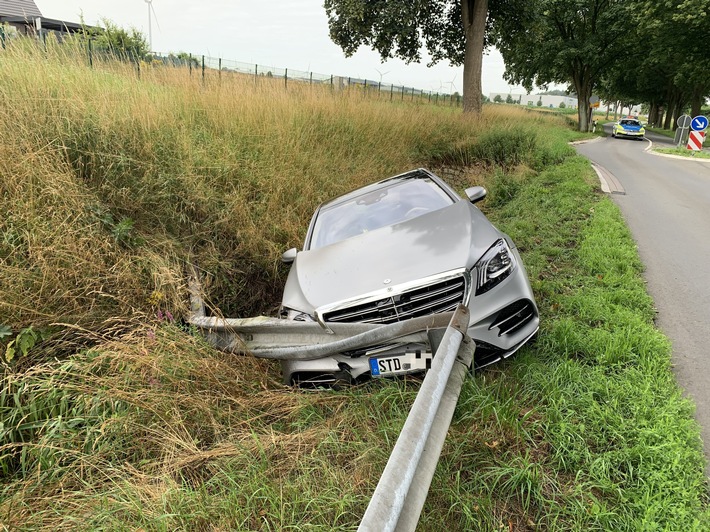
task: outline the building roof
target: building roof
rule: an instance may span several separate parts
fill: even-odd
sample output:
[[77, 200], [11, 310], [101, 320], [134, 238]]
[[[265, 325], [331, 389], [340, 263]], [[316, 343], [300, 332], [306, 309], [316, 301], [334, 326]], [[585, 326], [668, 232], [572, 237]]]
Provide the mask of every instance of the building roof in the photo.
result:
[[41, 17], [42, 15], [34, 0], [0, 0], [0, 16], [5, 17], [19, 17], [28, 18]]

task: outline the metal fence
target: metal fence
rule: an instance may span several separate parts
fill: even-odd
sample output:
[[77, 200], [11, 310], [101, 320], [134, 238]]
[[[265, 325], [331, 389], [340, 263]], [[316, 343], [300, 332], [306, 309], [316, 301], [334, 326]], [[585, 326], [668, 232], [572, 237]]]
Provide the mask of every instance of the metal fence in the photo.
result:
[[[201, 76], [203, 80], [215, 73], [221, 78], [222, 74], [231, 73], [252, 76], [257, 80], [263, 78], [282, 80], [285, 88], [293, 83], [329, 86], [333, 89], [361, 90], [364, 94], [381, 96], [392, 100], [425, 102], [440, 105], [462, 107], [462, 98], [457, 92], [453, 94], [385, 83], [364, 78], [338, 75], [330, 75], [279, 67], [241, 62], [233, 60], [186, 53], [174, 53], [152, 52], [143, 57], [136, 57], [121, 51], [98, 50], [92, 43], [93, 39], [87, 39], [86, 44], [86, 55], [89, 66], [93, 68], [96, 61], [109, 61], [114, 60], [134, 63], [138, 77], [142, 70], [156, 65], [171, 66], [177, 68], [185, 68], [189, 76]], [[4, 26], [0, 24], [0, 49], [6, 49], [11, 41], [18, 40], [19, 36], [9, 37]], [[31, 39], [47, 50], [48, 44], [46, 32]], [[62, 45], [64, 38], [55, 35], [54, 43]]]
[[324, 86], [329, 86], [334, 89], [361, 90], [365, 93], [383, 96], [391, 100], [428, 102], [434, 104], [457, 106], [462, 106], [462, 97], [457, 93], [452, 94], [384, 83], [364, 78], [336, 75], [327, 75], [318, 73], [278, 67], [241, 62], [232, 60], [201, 55], [164, 53], [156, 52], [150, 55], [151, 62], [176, 67], [186, 68], [190, 75], [205, 77], [215, 72], [221, 75], [225, 73], [235, 73], [252, 76], [257, 80], [263, 78], [283, 80], [285, 89], [293, 82]]

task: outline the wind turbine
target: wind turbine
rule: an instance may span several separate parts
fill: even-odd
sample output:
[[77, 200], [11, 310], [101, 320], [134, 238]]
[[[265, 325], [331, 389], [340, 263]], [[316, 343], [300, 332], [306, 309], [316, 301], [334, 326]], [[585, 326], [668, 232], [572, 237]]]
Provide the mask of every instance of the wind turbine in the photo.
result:
[[381, 84], [383, 76], [385, 75], [389, 73], [390, 73], [390, 71], [382, 72], [375, 68], [376, 72], [378, 73], [380, 77], [379, 81]]
[[454, 84], [455, 79], [456, 80], [457, 75], [456, 73], [450, 82], [448, 82], [448, 83], [452, 96], [455, 91], [456, 93], [456, 88]]
[[153, 0], [144, 0], [148, 5], [148, 21], [149, 47], [151, 52], [153, 51], [152, 32], [152, 16], [155, 16], [156, 20], [156, 24], [160, 30], [160, 28], [152, 3]]

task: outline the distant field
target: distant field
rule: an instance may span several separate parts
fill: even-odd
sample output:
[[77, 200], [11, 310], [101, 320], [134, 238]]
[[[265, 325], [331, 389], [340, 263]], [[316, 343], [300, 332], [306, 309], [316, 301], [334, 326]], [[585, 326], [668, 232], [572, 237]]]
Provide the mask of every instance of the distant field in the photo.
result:
[[439, 172], [460, 190], [478, 183], [487, 187], [486, 214], [518, 244], [542, 313], [540, 337], [513, 359], [467, 379], [420, 524], [420, 530], [706, 530], [710, 521], [701, 444], [690, 401], [683, 399], [670, 370], [670, 343], [653, 327], [654, 306], [646, 292], [635, 247], [615, 205], [601, 194], [593, 170], [567, 143], [582, 137], [567, 126], [568, 118], [512, 106], [488, 106], [479, 120], [452, 108], [298, 84], [213, 73], [204, 81], [171, 68], [98, 60], [90, 70], [82, 50], [17, 44], [0, 54], [0, 350], [5, 356], [0, 394], [0, 525], [10, 529], [355, 530], [419, 386], [418, 379], [377, 381], [347, 390], [309, 393], [282, 387], [275, 363], [216, 352], [180, 320], [187, 310], [186, 270], [196, 263], [204, 275], [211, 309], [233, 317], [275, 313], [287, 271], [279, 257], [289, 247], [300, 247], [313, 209], [323, 200], [381, 178], [423, 165]]

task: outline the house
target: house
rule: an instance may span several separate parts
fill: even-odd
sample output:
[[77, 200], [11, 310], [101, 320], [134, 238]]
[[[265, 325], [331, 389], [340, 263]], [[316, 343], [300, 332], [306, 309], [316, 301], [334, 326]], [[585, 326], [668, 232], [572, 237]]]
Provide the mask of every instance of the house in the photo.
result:
[[553, 108], [559, 108], [562, 102], [565, 107], [577, 109], [578, 102], [575, 95], [567, 96], [542, 95], [503, 93], [491, 93], [489, 96], [491, 102], [496, 102], [507, 103], [509, 96], [513, 103], [528, 106], [536, 106], [539, 101], [542, 107]]
[[0, 27], [5, 26], [10, 28], [10, 32], [22, 35], [35, 36], [39, 38], [45, 38], [49, 33], [53, 33], [60, 42], [63, 35], [80, 31], [86, 27], [82, 24], [46, 18], [41, 13], [34, 0], [0, 0]]

